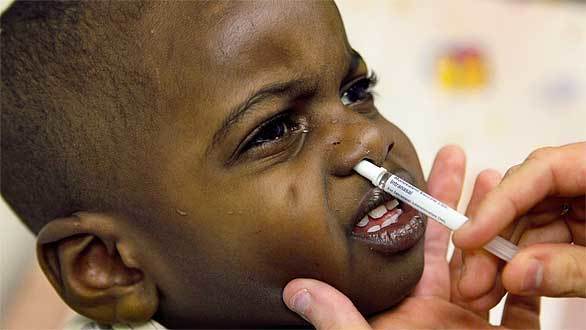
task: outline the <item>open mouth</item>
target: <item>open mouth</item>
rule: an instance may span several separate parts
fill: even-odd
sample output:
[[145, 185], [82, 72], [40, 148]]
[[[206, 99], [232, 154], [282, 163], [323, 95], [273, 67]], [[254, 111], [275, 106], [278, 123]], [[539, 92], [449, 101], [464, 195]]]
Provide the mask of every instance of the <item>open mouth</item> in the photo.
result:
[[[423, 237], [425, 230], [425, 219], [423, 215], [408, 205], [396, 199], [379, 188], [373, 188], [365, 197], [360, 205], [357, 215], [355, 225], [352, 231], [352, 237], [358, 241], [366, 245], [371, 249], [386, 254], [391, 254], [406, 250], [412, 247]], [[408, 181], [412, 181], [409, 177], [405, 178], [405, 173], [401, 173], [404, 178]]]

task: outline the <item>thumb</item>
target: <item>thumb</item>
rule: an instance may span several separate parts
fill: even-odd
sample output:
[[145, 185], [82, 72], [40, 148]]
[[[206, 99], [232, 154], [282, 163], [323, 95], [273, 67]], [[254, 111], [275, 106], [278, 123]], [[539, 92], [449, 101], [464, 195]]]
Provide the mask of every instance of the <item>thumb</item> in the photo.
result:
[[366, 321], [348, 298], [336, 289], [325, 283], [311, 279], [294, 279], [285, 286], [283, 293], [283, 300], [289, 309], [295, 312], [312, 324], [317, 330], [334, 329], [350, 329], [354, 330], [371, 329]]
[[536, 295], [554, 297], [586, 297], [586, 247], [567, 244], [536, 244], [522, 249], [504, 269], [502, 275], [503, 286], [510, 292], [518, 295]]

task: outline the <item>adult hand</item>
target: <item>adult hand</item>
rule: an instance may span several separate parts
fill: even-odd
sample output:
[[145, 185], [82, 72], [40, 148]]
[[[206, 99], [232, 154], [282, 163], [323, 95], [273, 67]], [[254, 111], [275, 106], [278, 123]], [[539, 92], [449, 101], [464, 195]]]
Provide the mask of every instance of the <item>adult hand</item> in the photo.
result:
[[[296, 279], [287, 284], [283, 293], [283, 300], [288, 307], [304, 318], [318, 329], [331, 329], [410, 328], [491, 328], [487, 320], [487, 311], [471, 310], [451, 302], [450, 266], [445, 258], [450, 234], [448, 229], [429, 219], [425, 237], [425, 267], [422, 277], [413, 294], [391, 311], [382, 313], [370, 319], [370, 325], [348, 298], [334, 288], [325, 283], [310, 279]], [[438, 154], [428, 181], [428, 189], [431, 194], [454, 208], [458, 203], [464, 178], [465, 158], [461, 149], [451, 146], [442, 149]], [[479, 176], [476, 182], [470, 208], [475, 208], [484, 195], [494, 187], [498, 181], [491, 173], [486, 172]], [[538, 325], [538, 309], [532, 311], [531, 317], [523, 316], [523, 324], [526, 329]], [[502, 325], [515, 325], [521, 323], [517, 316], [510, 313], [503, 318], [507, 321]], [[452, 272], [458, 274], [461, 270], [461, 263], [452, 264]], [[508, 302], [511, 306], [526, 302], [512, 299]], [[514, 311], [513, 307], [508, 311]]]
[[[510, 169], [500, 184], [486, 196], [470, 214], [471, 221], [453, 234], [454, 245], [465, 250], [479, 249], [500, 232], [523, 248], [502, 270], [501, 281], [505, 289], [511, 293], [524, 296], [586, 297], [586, 230], [585, 226], [586, 210], [586, 143], [582, 142], [558, 147], [545, 148], [535, 151], [521, 164]], [[495, 300], [500, 294], [495, 295], [490, 283], [495, 281], [487, 276], [481, 281], [485, 285], [478, 285], [478, 274], [495, 273], [499, 266], [497, 261], [483, 253], [475, 252], [465, 258], [466, 264], [470, 263], [476, 265], [469, 270], [467, 266], [459, 287], [474, 299]], [[528, 245], [536, 242], [548, 242], [548, 243]]]

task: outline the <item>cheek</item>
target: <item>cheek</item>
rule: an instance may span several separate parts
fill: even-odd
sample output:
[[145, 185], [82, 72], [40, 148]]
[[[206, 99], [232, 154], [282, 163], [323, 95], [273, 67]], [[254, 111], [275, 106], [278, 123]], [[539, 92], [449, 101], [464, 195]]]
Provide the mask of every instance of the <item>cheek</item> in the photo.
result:
[[[246, 179], [242, 177], [233, 180], [229, 189], [201, 194], [196, 206], [192, 199], [189, 216], [180, 219], [184, 224], [182, 230], [176, 233], [184, 254], [182, 258], [189, 260], [188, 264], [196, 264], [200, 270], [203, 266], [212, 273], [223, 273], [235, 283], [244, 275], [254, 278], [255, 282], [267, 287], [281, 287], [294, 277], [332, 278], [344, 270], [348, 262], [348, 240], [340, 225], [327, 207], [322, 178], [307, 173], [320, 172], [288, 167], [278, 176]], [[226, 282], [217, 284], [223, 286]]]
[[[312, 276], [320, 278], [327, 274], [339, 272], [346, 264], [348, 250], [347, 239], [326, 204], [323, 189], [318, 183], [322, 181], [316, 178], [308, 180], [293, 180], [287, 183], [260, 190], [268, 193], [264, 195], [264, 210], [250, 213], [247, 222], [257, 230], [253, 239], [247, 239], [243, 241], [250, 253], [250, 258], [268, 274], [278, 274], [282, 277], [288, 279], [299, 276]], [[250, 210], [255, 209], [254, 203], [250, 203]]]

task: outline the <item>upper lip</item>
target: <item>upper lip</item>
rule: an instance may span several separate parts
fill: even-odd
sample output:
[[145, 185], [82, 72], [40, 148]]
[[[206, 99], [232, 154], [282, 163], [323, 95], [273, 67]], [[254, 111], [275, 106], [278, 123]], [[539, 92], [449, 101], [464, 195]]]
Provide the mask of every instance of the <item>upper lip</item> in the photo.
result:
[[[359, 204], [358, 208], [353, 218], [352, 223], [355, 225], [365, 216], [369, 213], [368, 212], [380, 205], [390, 200], [395, 199], [393, 196], [385, 192], [379, 187], [373, 187], [367, 191]], [[388, 172], [400, 177], [406, 181], [412, 184], [414, 180], [410, 174], [406, 171], [402, 169], [391, 171]]]

